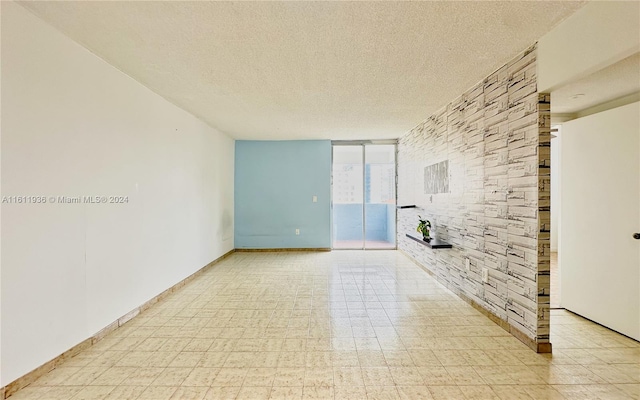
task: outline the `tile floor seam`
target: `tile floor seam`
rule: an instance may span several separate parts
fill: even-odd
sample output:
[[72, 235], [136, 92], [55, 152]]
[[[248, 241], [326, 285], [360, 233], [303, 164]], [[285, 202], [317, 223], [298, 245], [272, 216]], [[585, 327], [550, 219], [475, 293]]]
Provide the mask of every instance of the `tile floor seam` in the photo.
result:
[[[327, 253], [239, 253], [234, 254], [159, 301], [137, 317], [11, 397], [16, 400], [52, 400], [89, 398], [112, 399], [117, 396], [135, 399], [180, 399], [249, 398], [284, 398], [288, 394], [297, 399], [320, 398], [416, 398], [421, 394], [427, 398], [498, 398], [511, 400], [515, 389], [524, 398], [616, 398], [638, 399], [640, 395], [640, 344], [560, 309], [551, 311], [554, 355], [538, 355], [439, 283], [398, 251], [342, 251]], [[59, 384], [72, 382], [75, 374], [81, 387]], [[74, 373], [63, 368], [78, 368]]]

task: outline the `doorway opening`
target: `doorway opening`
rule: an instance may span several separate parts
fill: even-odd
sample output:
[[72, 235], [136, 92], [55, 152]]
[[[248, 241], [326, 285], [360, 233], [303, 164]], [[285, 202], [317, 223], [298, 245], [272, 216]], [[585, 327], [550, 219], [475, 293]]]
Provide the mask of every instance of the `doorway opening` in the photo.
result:
[[332, 156], [332, 212], [333, 222], [332, 233], [334, 249], [396, 249], [396, 142], [334, 142]]

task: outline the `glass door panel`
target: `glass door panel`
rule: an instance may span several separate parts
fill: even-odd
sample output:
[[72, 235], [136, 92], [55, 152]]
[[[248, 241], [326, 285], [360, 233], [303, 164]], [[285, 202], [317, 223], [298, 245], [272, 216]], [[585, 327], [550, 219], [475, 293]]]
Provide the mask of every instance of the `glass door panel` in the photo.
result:
[[333, 187], [332, 193], [333, 207], [333, 249], [364, 249], [364, 217], [363, 192], [364, 188], [363, 151], [363, 145], [333, 145], [332, 181]]
[[365, 206], [365, 249], [394, 249], [396, 245], [396, 151], [395, 145], [365, 145], [364, 208]]

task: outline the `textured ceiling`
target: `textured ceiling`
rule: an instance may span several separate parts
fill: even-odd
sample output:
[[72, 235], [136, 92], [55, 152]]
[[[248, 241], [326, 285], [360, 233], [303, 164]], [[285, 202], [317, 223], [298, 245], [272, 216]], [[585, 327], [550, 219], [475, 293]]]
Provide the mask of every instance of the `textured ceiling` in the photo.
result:
[[533, 43], [585, 3], [572, 1], [546, 2], [241, 2], [79, 2], [20, 2], [23, 6], [90, 50], [154, 91], [224, 132], [238, 139], [303, 139], [318, 138], [345, 139], [398, 137]]
[[563, 86], [551, 93], [553, 113], [574, 113], [596, 105], [640, 91], [640, 52], [633, 55], [583, 78]]

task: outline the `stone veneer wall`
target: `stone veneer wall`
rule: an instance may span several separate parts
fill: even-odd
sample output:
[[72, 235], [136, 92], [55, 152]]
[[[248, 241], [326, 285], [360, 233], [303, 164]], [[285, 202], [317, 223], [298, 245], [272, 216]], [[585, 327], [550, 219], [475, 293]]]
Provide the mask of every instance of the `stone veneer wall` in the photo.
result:
[[[398, 205], [416, 204], [418, 208], [398, 209], [398, 247], [436, 275], [438, 280], [456, 293], [473, 301], [525, 335], [511, 331], [522, 340], [540, 352], [540, 344], [549, 343], [550, 181], [550, 95], [537, 93], [536, 60], [536, 44], [401, 137], [398, 146]], [[445, 160], [449, 160], [449, 193], [425, 194], [424, 173], [425, 167]], [[432, 222], [435, 236], [452, 244], [454, 248], [433, 250], [407, 238], [405, 233], [415, 233], [419, 214]], [[490, 278], [487, 284], [482, 282], [482, 268], [488, 268]], [[466, 270], [465, 261], [470, 259], [470, 271]]]

